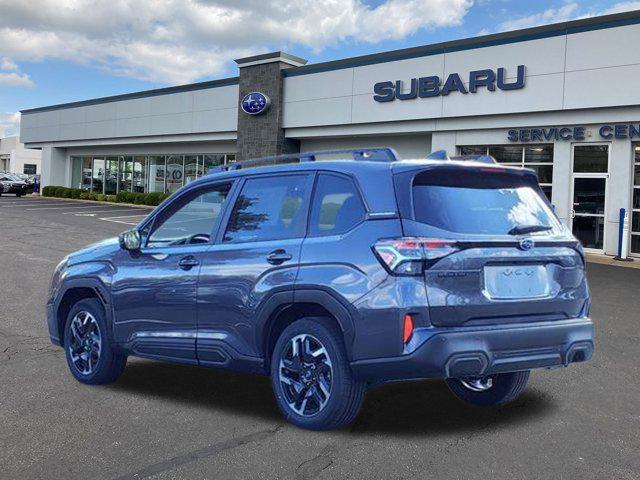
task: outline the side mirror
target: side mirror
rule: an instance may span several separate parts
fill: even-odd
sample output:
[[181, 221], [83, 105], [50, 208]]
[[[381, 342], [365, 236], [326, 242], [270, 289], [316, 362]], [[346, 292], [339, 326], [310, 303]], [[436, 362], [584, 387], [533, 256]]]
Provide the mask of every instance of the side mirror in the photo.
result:
[[141, 237], [139, 231], [134, 229], [123, 232], [119, 236], [119, 240], [121, 248], [130, 251], [136, 251], [140, 249], [141, 245]]

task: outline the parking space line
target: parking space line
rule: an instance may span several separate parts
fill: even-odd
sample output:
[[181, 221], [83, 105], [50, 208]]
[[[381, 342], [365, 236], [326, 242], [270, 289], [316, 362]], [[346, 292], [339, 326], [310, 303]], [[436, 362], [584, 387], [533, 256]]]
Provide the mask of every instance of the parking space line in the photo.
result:
[[[124, 208], [126, 209], [102, 210], [92, 210], [88, 212], [82, 212], [82, 214], [93, 213], [101, 213], [99, 214], [109, 213], [122, 212], [135, 210], [139, 210], [143, 211], [146, 209], [130, 208]], [[79, 212], [75, 212], [71, 211], [72, 212], [64, 212], [61, 214], [65, 215], [76, 214], [80, 214]], [[100, 208], [107, 208], [105, 207], [97, 207]]]
[[[137, 214], [133, 214], [131, 215], [127, 215], [119, 216], [107, 217], [110, 218], [115, 218], [119, 219], [121, 218], [140, 217], [145, 217], [148, 215]], [[106, 213], [108, 212], [104, 212], [102, 213]]]
[[0, 201], [0, 206], [24, 205], [27, 203], [36, 204], [36, 202], [38, 202], [37, 204], [41, 206], [47, 206], [58, 205], [69, 204], [66, 202], [44, 203], [39, 203], [39, 201], [31, 200], [27, 200], [29, 201], [15, 202], [8, 202]]
[[135, 226], [136, 224], [137, 226], [138, 222], [128, 222], [119, 220], [115, 220], [110, 218], [100, 218], [100, 220], [105, 221], [122, 224]]
[[113, 216], [107, 217], [100, 217], [99, 220], [129, 225], [135, 226], [142, 220], [148, 216], [146, 215], [137, 214], [135, 215]]
[[61, 206], [36, 207], [32, 208], [27, 208], [24, 210], [46, 210], [67, 209], [77, 209], [75, 208], [85, 209], [93, 207], [93, 205], [88, 204], [86, 205], [79, 205], [74, 207], [69, 205]]

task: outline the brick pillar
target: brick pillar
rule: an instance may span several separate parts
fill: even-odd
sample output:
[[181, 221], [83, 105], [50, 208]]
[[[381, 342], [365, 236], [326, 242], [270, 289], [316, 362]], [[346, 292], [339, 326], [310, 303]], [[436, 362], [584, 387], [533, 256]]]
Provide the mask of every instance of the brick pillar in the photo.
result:
[[[300, 147], [298, 141], [285, 138], [282, 126], [283, 108], [283, 81], [282, 70], [292, 67], [304, 65], [306, 60], [281, 52], [275, 52], [236, 60], [240, 70], [239, 81], [239, 96], [237, 134], [237, 157], [238, 161], [267, 156], [300, 152]], [[246, 95], [253, 92], [259, 92], [269, 97], [271, 103], [268, 109], [260, 115], [249, 115], [242, 110], [241, 102]]]

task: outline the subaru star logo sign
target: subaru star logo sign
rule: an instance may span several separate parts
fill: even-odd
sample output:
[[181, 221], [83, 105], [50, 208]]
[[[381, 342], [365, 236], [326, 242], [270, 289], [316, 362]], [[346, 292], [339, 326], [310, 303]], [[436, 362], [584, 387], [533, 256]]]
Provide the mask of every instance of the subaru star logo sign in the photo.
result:
[[262, 93], [258, 92], [251, 92], [244, 97], [241, 103], [241, 107], [244, 112], [251, 115], [258, 115], [264, 113], [268, 108], [270, 104], [270, 100], [269, 97]]
[[528, 239], [521, 239], [519, 243], [519, 248], [524, 251], [532, 249], [534, 246], [534, 242], [532, 239], [526, 238]]

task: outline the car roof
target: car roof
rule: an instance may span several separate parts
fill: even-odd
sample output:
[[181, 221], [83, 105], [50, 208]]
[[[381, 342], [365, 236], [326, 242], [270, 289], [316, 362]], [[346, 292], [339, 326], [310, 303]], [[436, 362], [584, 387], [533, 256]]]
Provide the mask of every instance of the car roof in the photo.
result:
[[232, 163], [229, 169], [214, 170], [189, 184], [184, 191], [214, 182], [239, 179], [249, 176], [310, 172], [315, 172], [319, 171], [349, 175], [355, 178], [370, 212], [387, 213], [398, 211], [393, 177], [397, 174], [413, 171], [421, 171], [440, 168], [455, 169], [498, 169], [502, 171], [509, 171], [519, 175], [528, 174], [536, 176], [533, 171], [516, 167], [511, 167], [468, 160], [448, 160], [414, 159], [391, 161], [381, 161], [345, 159], [336, 160], [300, 161], [234, 169]]

